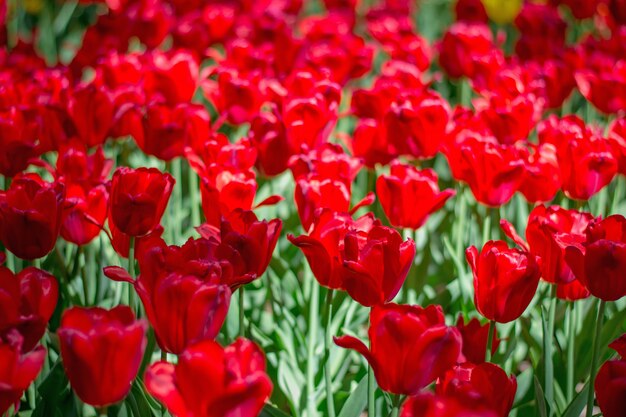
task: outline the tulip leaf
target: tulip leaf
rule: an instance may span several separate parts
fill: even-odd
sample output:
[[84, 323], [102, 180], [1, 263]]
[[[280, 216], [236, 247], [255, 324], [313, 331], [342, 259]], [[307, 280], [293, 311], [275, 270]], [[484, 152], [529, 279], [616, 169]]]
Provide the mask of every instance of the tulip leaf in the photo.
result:
[[588, 382], [580, 392], [576, 395], [572, 401], [568, 406], [564, 412], [561, 417], [576, 417], [580, 416], [582, 412], [586, 405], [587, 398], [589, 386]]
[[535, 398], [537, 405], [540, 417], [548, 417], [547, 409], [545, 401], [544, 393], [542, 388], [540, 382], [536, 376], [534, 376]]
[[346, 401], [338, 417], [358, 417], [361, 415], [367, 404], [367, 394], [368, 378], [366, 374], [358, 384], [356, 388], [350, 395]]

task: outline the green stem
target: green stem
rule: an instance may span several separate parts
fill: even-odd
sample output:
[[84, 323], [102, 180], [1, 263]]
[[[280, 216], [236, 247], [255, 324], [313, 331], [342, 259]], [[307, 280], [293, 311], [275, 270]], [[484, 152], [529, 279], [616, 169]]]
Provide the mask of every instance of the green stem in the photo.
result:
[[192, 226], [199, 226], [201, 221], [200, 216], [200, 202], [198, 197], [200, 193], [198, 181], [198, 177], [195, 171], [190, 167], [188, 167], [189, 185], [189, 189], [191, 209], [191, 222]]
[[464, 78], [459, 81], [460, 85], [459, 87], [460, 89], [460, 103], [463, 107], [470, 108], [471, 106], [472, 91], [470, 83], [468, 79]]
[[160, 356], [162, 361], [168, 362], [167, 361], [167, 352], [165, 350], [161, 350], [161, 354]]
[[375, 417], [375, 402], [376, 382], [372, 366], [368, 363], [368, 417]]
[[568, 324], [567, 359], [567, 400], [569, 404], [573, 399], [575, 391], [574, 382], [574, 368], [575, 364], [574, 359], [575, 349], [576, 327], [577, 317], [576, 310], [576, 306], [574, 302], [570, 302], [568, 318]]
[[[134, 280], [135, 276], [135, 236], [130, 236], [129, 242], [128, 265], [128, 271], [130, 275]], [[134, 295], [133, 293], [134, 289], [132, 285], [128, 285], [128, 301], [129, 307], [135, 311], [134, 300]]]
[[492, 319], [489, 324], [488, 336], [487, 341], [485, 355], [485, 362], [490, 362], [492, 358], [493, 337], [496, 330], [496, 322]]
[[597, 366], [599, 358], [599, 347], [606, 304], [605, 300], [600, 300], [595, 326], [595, 336], [593, 340], [592, 356], [592, 360], [590, 372], [587, 404], [586, 417], [593, 417], [594, 393], [594, 384], [597, 371]]
[[483, 221], [482, 239], [483, 245], [488, 241], [490, 240], [491, 232], [491, 223], [492, 217], [490, 212], [491, 208], [486, 208], [486, 212]]
[[239, 307], [239, 336], [241, 337], [245, 337], [245, 330], [244, 297], [244, 287], [242, 286], [238, 288], [239, 297], [238, 295]]
[[555, 318], [557, 297], [556, 296], [556, 285], [552, 284], [550, 293], [551, 295], [548, 317], [548, 329], [547, 334], [544, 335], [544, 350], [545, 354], [544, 358], [545, 374], [545, 381], [544, 385], [545, 389], [545, 397], [550, 409], [549, 415], [551, 416], [555, 412], [554, 401], [554, 378], [553, 355], [553, 344], [554, 334]]
[[401, 395], [397, 394], [393, 396], [392, 402], [392, 410], [390, 416], [393, 417], [398, 417], [402, 400], [402, 399]]
[[315, 347], [317, 343], [317, 338], [319, 323], [319, 287], [311, 272], [307, 269], [309, 282], [311, 283], [311, 288], [309, 304], [309, 312], [307, 357], [306, 380], [307, 396], [306, 400], [307, 408], [307, 417], [314, 417], [318, 415], [316, 407], [315, 396], [315, 370], [316, 364]]
[[325, 326], [325, 335], [324, 339], [325, 347], [325, 361], [324, 365], [325, 383], [327, 407], [329, 417], [335, 417], [336, 413], [335, 412], [334, 399], [332, 387], [332, 379], [330, 361], [330, 344], [331, 332], [332, 310], [333, 289], [328, 289], [324, 308]]

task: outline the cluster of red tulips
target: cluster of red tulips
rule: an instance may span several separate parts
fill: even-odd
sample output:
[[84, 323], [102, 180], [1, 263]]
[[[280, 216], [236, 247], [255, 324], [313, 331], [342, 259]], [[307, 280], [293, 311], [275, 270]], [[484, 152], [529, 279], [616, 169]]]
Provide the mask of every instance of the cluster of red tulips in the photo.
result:
[[626, 292], [626, 211], [626, 0], [464, 0], [439, 2], [396, 0], [33, 0], [0, 2], [0, 243], [0, 415], [133, 417], [171, 414], [176, 417], [359, 417], [366, 407], [369, 416], [466, 417], [626, 415]]

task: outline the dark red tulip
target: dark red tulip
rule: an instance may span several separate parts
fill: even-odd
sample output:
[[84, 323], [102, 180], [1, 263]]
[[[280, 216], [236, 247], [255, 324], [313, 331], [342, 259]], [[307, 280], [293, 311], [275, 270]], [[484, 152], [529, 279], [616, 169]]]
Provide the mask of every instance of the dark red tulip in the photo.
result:
[[584, 285], [579, 282], [576, 278], [572, 281], [567, 283], [557, 283], [557, 289], [556, 296], [560, 299], [568, 301], [576, 301], [582, 299], [588, 298], [590, 295], [590, 293]]
[[557, 9], [549, 5], [544, 4], [526, 3], [516, 18], [514, 22], [519, 31], [520, 35], [515, 45], [515, 49], [517, 56], [524, 60], [535, 60], [540, 61], [554, 56], [565, 48], [567, 24], [560, 15]]
[[456, 364], [461, 352], [461, 335], [455, 327], [446, 326], [443, 312], [440, 306], [431, 305], [425, 308], [417, 306], [387, 304], [373, 307], [370, 314], [370, 325], [369, 329], [370, 349], [359, 340], [351, 336], [345, 336], [334, 339], [336, 344], [342, 347], [355, 350], [364, 356], [372, 367], [379, 386], [384, 390], [394, 394], [415, 395], [423, 388], [433, 382]]
[[48, 323], [55, 309], [58, 298], [58, 286], [56, 278], [44, 271], [33, 267], [29, 267], [14, 275], [7, 267], [0, 267], [0, 337], [12, 330], [17, 330], [23, 338], [21, 348], [26, 352], [31, 350], [38, 344], [45, 332]]
[[41, 345], [31, 351], [24, 353], [21, 344], [21, 339], [19, 334], [12, 334], [0, 340], [0, 415], [4, 415], [13, 404], [15, 407], [14, 412], [18, 412], [21, 397], [38, 375], [43, 365], [46, 358], [46, 351]]
[[[473, 318], [466, 323], [461, 315], [459, 315], [456, 326], [460, 333], [463, 341], [462, 346], [462, 353], [466, 361], [475, 364], [480, 364], [485, 362], [485, 353], [487, 346], [489, 327], [488, 323], [482, 325], [477, 318]], [[496, 352], [501, 340], [497, 336], [497, 329], [494, 329], [494, 333], [492, 339], [492, 354]]]
[[455, 13], [457, 21], [462, 21], [472, 23], [479, 23], [488, 24], [489, 19], [484, 6], [481, 0], [457, 0], [455, 6]]
[[198, 71], [198, 66], [192, 55], [187, 52], [174, 50], [166, 53], [155, 51], [148, 55], [143, 56], [148, 61], [145, 65], [146, 72], [144, 82], [144, 87], [148, 95], [156, 99], [163, 100], [170, 105], [175, 105], [179, 103], [190, 103], [197, 87]]
[[106, 158], [102, 148], [98, 147], [94, 152], [89, 154], [85, 145], [75, 140], [60, 146], [58, 152], [59, 153], [56, 165], [57, 175], [62, 182], [81, 185], [84, 189], [89, 190], [94, 187], [105, 184], [113, 165], [113, 161]]
[[550, 3], [554, 5], [565, 5], [574, 16], [577, 19], [587, 19], [593, 17], [597, 10], [599, 4], [605, 0], [550, 0]]
[[16, 107], [12, 107], [8, 109], [0, 112], [0, 146], [3, 150], [0, 154], [0, 174], [6, 177], [12, 177], [27, 168], [31, 159], [38, 157], [37, 139], [39, 127], [37, 122], [34, 118], [32, 113], [23, 110]]
[[562, 237], [567, 236], [567, 240], [582, 243], [585, 239], [585, 230], [593, 218], [592, 214], [562, 208], [558, 206], [549, 206], [539, 205], [533, 209], [529, 216], [526, 231], [526, 236], [530, 252], [541, 258], [542, 279], [551, 283], [565, 284], [574, 281], [574, 276], [570, 268], [565, 261], [565, 251], [566, 247], [562, 242]]
[[295, 193], [294, 198], [302, 226], [304, 230], [309, 230], [314, 220], [315, 212], [319, 209], [328, 209], [337, 212], [347, 212], [349, 209], [351, 194], [351, 186], [341, 179], [327, 178], [313, 175], [309, 175], [296, 181]]
[[568, 244], [565, 254], [565, 260], [575, 276], [589, 291], [592, 295], [605, 301], [615, 301], [626, 295], [626, 282], [623, 278], [623, 272], [626, 268], [626, 219], [620, 215], [612, 215], [602, 220], [598, 218], [591, 221], [586, 230], [586, 239], [582, 243], [565, 237], [562, 244]]
[[225, 349], [213, 341], [205, 341], [190, 347], [181, 354], [176, 365], [165, 362], [158, 362], [150, 366], [144, 378], [147, 391], [163, 404], [176, 417], [228, 417], [232, 416], [253, 417], [259, 415], [272, 390], [272, 383], [265, 370], [265, 360], [263, 352], [251, 341], [244, 339], [238, 339]]
[[626, 116], [621, 118], [617, 119], [610, 125], [608, 136], [608, 140], [611, 146], [614, 155], [618, 163], [618, 172], [623, 175], [626, 175]]
[[72, 92], [68, 106], [68, 113], [75, 127], [78, 136], [83, 143], [89, 147], [100, 145], [104, 143], [108, 136], [113, 125], [114, 115], [114, 109], [112, 95], [106, 88], [91, 83], [77, 88]]
[[476, 247], [472, 246], [466, 250], [466, 256], [474, 277], [474, 301], [477, 309], [485, 318], [501, 323], [506, 323], [517, 319], [526, 309], [534, 296], [541, 276], [539, 258], [532, 254], [515, 248], [510, 249], [504, 241], [488, 241], [479, 253]]
[[460, 142], [450, 146], [446, 154], [454, 178], [467, 183], [477, 201], [488, 206], [497, 207], [508, 202], [519, 188], [524, 178], [525, 166], [519, 150], [510, 146], [484, 141], [475, 136], [470, 136]]
[[623, 415], [626, 408], [626, 360], [623, 359], [619, 360], [609, 360], [602, 365], [596, 377], [594, 385], [597, 402], [600, 409], [605, 417], [619, 417]]
[[169, 173], [162, 174], [157, 168], [143, 168], [133, 169], [125, 167], [120, 167], [114, 173], [111, 185], [109, 218], [121, 232], [134, 237], [142, 236], [148, 234], [158, 226], [165, 211], [175, 181]]
[[430, 169], [419, 170], [412, 166], [403, 164], [398, 161], [391, 163], [390, 173], [381, 175], [376, 181], [376, 192], [385, 213], [391, 224], [397, 227], [417, 229], [425, 223], [429, 215], [443, 207], [447, 200], [455, 194], [454, 190], [448, 189], [440, 191], [438, 184], [438, 177], [434, 170]]
[[20, 258], [30, 260], [40, 258], [48, 254], [54, 247], [60, 232], [65, 194], [65, 187], [59, 182], [50, 183], [43, 181], [37, 174], [24, 174], [15, 178], [7, 191], [0, 191], [0, 238], [6, 249]]
[[63, 214], [62, 224], [60, 234], [66, 241], [79, 245], [86, 245], [98, 235], [102, 229], [107, 217], [108, 193], [105, 186], [97, 186], [88, 191], [79, 185], [69, 185], [66, 189], [66, 202]]
[[270, 262], [279, 237], [282, 226], [282, 221], [278, 219], [260, 221], [252, 211], [238, 210], [233, 211], [228, 217], [223, 217], [219, 230], [209, 225], [204, 225], [197, 228], [200, 235], [207, 239], [214, 239], [220, 243], [215, 252], [217, 257], [229, 261], [233, 269], [232, 278], [220, 282], [227, 284], [234, 291], [240, 286], [250, 282], [251, 278], [260, 278], [266, 270]]
[[126, 306], [119, 306], [110, 310], [94, 307], [90, 308], [72, 307], [64, 312], [58, 332], [64, 368], [74, 391], [83, 402], [97, 407], [101, 407], [119, 402], [127, 395], [138, 372], [146, 345], [146, 322], [136, 319], [131, 309]]
[[445, 396], [454, 397], [464, 404], [471, 404], [473, 408], [493, 410], [500, 417], [507, 417], [511, 410], [517, 389], [517, 384], [515, 376], [508, 377], [503, 369], [492, 363], [473, 364], [467, 363], [457, 366], [447, 371], [437, 384], [437, 393]]
[[616, 352], [617, 352], [622, 359], [626, 359], [626, 334], [623, 334], [623, 335], [616, 339], [611, 342], [608, 346]]
[[257, 149], [258, 157], [255, 164], [258, 170], [264, 175], [268, 177], [274, 176], [283, 172], [287, 169], [291, 155], [290, 147], [287, 138], [284, 124], [278, 112], [263, 112], [253, 118], [250, 124], [249, 137]]
[[424, 392], [413, 397], [409, 397], [403, 406], [399, 417], [498, 417], [496, 413], [485, 408], [475, 409], [471, 405], [456, 399], [457, 398], [438, 395], [428, 392]]

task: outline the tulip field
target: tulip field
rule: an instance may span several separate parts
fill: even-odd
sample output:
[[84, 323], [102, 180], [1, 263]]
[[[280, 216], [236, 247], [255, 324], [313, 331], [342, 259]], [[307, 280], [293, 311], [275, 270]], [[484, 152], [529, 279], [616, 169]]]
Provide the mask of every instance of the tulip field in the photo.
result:
[[0, 417], [626, 417], [626, 0], [0, 0]]

